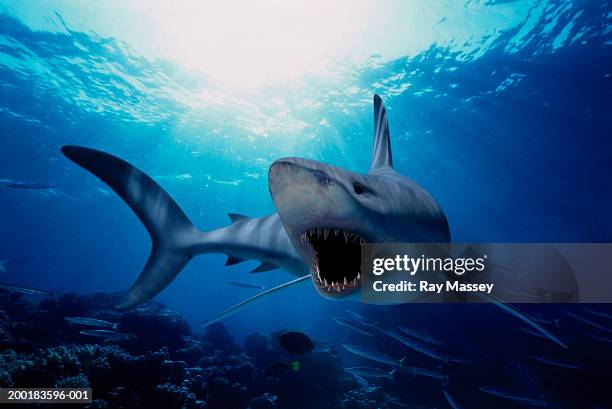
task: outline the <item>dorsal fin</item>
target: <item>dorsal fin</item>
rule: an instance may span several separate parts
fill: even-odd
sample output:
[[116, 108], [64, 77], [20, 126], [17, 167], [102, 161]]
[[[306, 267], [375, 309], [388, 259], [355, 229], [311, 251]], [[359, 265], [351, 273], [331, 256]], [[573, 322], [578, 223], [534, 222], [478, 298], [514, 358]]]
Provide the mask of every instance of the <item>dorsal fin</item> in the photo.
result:
[[228, 215], [232, 223], [242, 220], [244, 220], [248, 218], [249, 217], [241, 214], [233, 213], [228, 213]]
[[263, 262], [260, 264], [249, 273], [257, 273], [269, 271], [276, 269], [280, 268], [279, 267], [270, 263]]
[[370, 171], [381, 168], [392, 168], [393, 166], [388, 123], [386, 111], [382, 101], [379, 95], [375, 94], [374, 97], [374, 118], [375, 122], [374, 135], [374, 140], [370, 170]]

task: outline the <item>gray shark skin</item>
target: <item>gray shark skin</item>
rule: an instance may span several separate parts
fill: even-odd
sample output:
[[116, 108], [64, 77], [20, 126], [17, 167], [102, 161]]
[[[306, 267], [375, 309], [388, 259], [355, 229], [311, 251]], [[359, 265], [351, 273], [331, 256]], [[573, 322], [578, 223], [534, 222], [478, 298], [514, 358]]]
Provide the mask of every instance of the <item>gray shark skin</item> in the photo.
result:
[[386, 111], [379, 96], [374, 95], [375, 133], [371, 167], [367, 174], [360, 174], [319, 162], [296, 158], [283, 158], [274, 162], [269, 169], [269, 190], [278, 213], [258, 218], [229, 214], [232, 224], [206, 233], [195, 228], [177, 204], [153, 179], [123, 160], [104, 152], [88, 148], [73, 146], [61, 147], [64, 155], [102, 180], [120, 196], [139, 218], [151, 236], [152, 250], [141, 274], [116, 307], [121, 310], [133, 307], [154, 297], [172, 281], [193, 256], [205, 253], [225, 253], [228, 257], [227, 266], [249, 259], [262, 262], [252, 273], [279, 268], [299, 277], [310, 274], [318, 292], [328, 298], [344, 298], [357, 294], [360, 278], [359, 265], [360, 261], [359, 244], [365, 242], [449, 242], [450, 238], [448, 223], [440, 206], [422, 187], [393, 169]]
[[[295, 158], [287, 158], [274, 161], [269, 172], [269, 188], [280, 218], [292, 244], [305, 262], [309, 264], [315, 285], [320, 294], [330, 298], [342, 297], [356, 292], [357, 286], [346, 288], [326, 285], [317, 278], [316, 263], [311, 262], [315, 254], [313, 247], [302, 235], [313, 230], [328, 234], [328, 230], [334, 229], [331, 233], [345, 232], [358, 236], [361, 242], [417, 242], [449, 242], [450, 236], [445, 216], [433, 198], [413, 181], [395, 172], [392, 168], [376, 169], [365, 175], [359, 174], [311, 160]], [[356, 271], [348, 271], [347, 282], [359, 277]], [[330, 280], [337, 282], [344, 278], [336, 275]], [[357, 262], [352, 268], [359, 270]]]
[[307, 274], [308, 270], [292, 246], [284, 230], [277, 214], [256, 218], [248, 218], [240, 215], [230, 214], [231, 224], [222, 228], [207, 232], [196, 229], [176, 203], [154, 180], [128, 163], [107, 153], [92, 149], [74, 146], [63, 146], [62, 151], [67, 157], [97, 176], [116, 192], [136, 214], [151, 236], [152, 242], [151, 253], [139, 277], [116, 306], [120, 310], [131, 308], [154, 297], [169, 284], [194, 255], [206, 253], [224, 253], [228, 255], [227, 265], [237, 264], [248, 259], [254, 259], [263, 262], [253, 272], [265, 271], [270, 269], [281, 268], [297, 276]]
[[[329, 237], [344, 235], [346, 242], [356, 245], [365, 242], [450, 242], [450, 232], [446, 218], [440, 206], [425, 190], [412, 180], [398, 173], [393, 169], [389, 130], [385, 108], [379, 96], [374, 95], [375, 133], [371, 167], [367, 174], [360, 174], [312, 160], [297, 158], [283, 158], [274, 162], [269, 169], [269, 189], [280, 218], [291, 242], [309, 268], [316, 288], [320, 294], [328, 298], [335, 298], [355, 295], [359, 286], [359, 256], [352, 256], [359, 250], [347, 249], [341, 244], [334, 243]], [[337, 271], [344, 268], [350, 271]], [[337, 263], [346, 263], [340, 267]]]

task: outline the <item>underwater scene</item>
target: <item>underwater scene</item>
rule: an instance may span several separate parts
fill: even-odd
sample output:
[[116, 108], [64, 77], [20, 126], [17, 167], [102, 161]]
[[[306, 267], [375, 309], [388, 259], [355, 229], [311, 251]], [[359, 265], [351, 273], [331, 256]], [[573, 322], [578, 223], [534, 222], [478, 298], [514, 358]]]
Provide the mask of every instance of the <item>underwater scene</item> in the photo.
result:
[[0, 1], [0, 359], [0, 388], [91, 388], [91, 403], [14, 403], [15, 407], [163, 408], [274, 408], [413, 409], [612, 408], [612, 304], [413, 303], [378, 305], [360, 302], [359, 246], [369, 242], [544, 243], [611, 243], [612, 235], [612, 3], [605, 1], [499, 0], [244, 2], [170, 1]]

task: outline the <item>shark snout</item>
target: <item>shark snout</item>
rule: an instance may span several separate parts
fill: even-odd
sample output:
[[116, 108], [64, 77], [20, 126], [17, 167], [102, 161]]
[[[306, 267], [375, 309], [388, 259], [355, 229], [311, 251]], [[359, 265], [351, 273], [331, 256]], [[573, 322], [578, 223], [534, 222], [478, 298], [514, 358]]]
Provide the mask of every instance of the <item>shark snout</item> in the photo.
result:
[[324, 169], [325, 165], [317, 163], [318, 162], [300, 158], [284, 158], [276, 161], [271, 165], [269, 172], [269, 188], [273, 198], [281, 194], [286, 188], [293, 187], [300, 187], [304, 190], [313, 189], [324, 189], [329, 187], [332, 182], [332, 178], [329, 172]]
[[312, 175], [319, 184], [320, 185], [324, 187], [325, 186], [329, 185], [331, 182], [329, 175], [322, 171], [316, 170], [312, 171]]
[[342, 182], [342, 178], [336, 169], [316, 161], [298, 158], [284, 158], [274, 162], [269, 171], [269, 187], [272, 198], [282, 220], [291, 227], [304, 224], [311, 219], [316, 219], [318, 224], [323, 220], [327, 220], [339, 217], [339, 209], [346, 209], [351, 207], [349, 194]]
[[304, 261], [309, 267], [315, 287], [322, 295], [331, 298], [344, 297], [354, 292], [358, 288], [360, 280], [360, 244], [366, 241], [360, 225], [360, 208], [347, 186], [352, 186], [355, 176], [347, 171], [315, 161], [298, 158], [284, 158], [273, 163], [269, 172], [269, 186], [272, 197], [282, 223], [293, 245]]

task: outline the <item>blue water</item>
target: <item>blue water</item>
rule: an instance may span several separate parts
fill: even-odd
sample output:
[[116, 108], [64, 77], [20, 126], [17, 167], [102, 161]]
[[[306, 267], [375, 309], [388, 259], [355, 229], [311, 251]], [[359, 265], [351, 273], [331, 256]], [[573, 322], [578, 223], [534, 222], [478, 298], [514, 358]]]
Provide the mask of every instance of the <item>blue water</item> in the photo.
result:
[[[373, 54], [334, 76], [309, 72], [292, 82], [270, 82], [242, 92], [173, 60], [144, 54], [123, 39], [96, 33], [95, 28], [75, 28], [61, 10], [42, 10], [37, 18], [48, 26], [31, 23], [36, 10], [9, 2], [0, 5], [0, 179], [60, 185], [52, 191], [0, 190], [0, 259], [9, 259], [4, 280], [69, 292], [122, 291], [131, 286], [149, 252], [150, 240], [135, 216], [108, 187], [66, 159], [58, 149], [68, 143], [103, 149], [129, 161], [159, 181], [200, 229], [208, 230], [228, 224], [227, 212], [259, 216], [275, 212], [267, 187], [267, 169], [275, 159], [285, 156], [308, 157], [360, 172], [368, 169], [373, 130], [372, 95], [379, 92], [388, 108], [395, 168], [418, 182], [439, 202], [446, 213], [454, 241], [612, 242], [612, 114], [612, 3], [593, 1], [480, 1], [457, 5], [462, 14], [447, 16], [443, 7], [418, 8], [436, 23], [437, 36], [415, 52], [407, 46], [403, 56], [389, 59]], [[452, 338], [461, 349], [509, 346], [521, 341], [512, 320], [484, 306], [415, 306], [375, 307], [323, 300], [309, 284], [269, 298], [224, 322], [237, 340], [254, 331], [268, 332], [283, 327], [300, 329], [319, 339], [345, 343], [355, 337], [329, 319], [350, 307], [381, 321], [407, 322]], [[225, 282], [251, 280], [267, 287], [289, 280], [292, 276], [279, 270], [248, 277], [255, 262], [225, 268], [225, 255], [207, 255], [196, 257], [158, 298], [188, 318], [195, 328], [223, 309], [253, 294], [252, 290], [231, 287]], [[501, 30], [463, 32], [461, 39], [443, 37], [462, 15], [466, 27], [477, 26], [478, 20], [513, 17]], [[248, 76], [249, 60], [241, 61], [243, 75]]]

